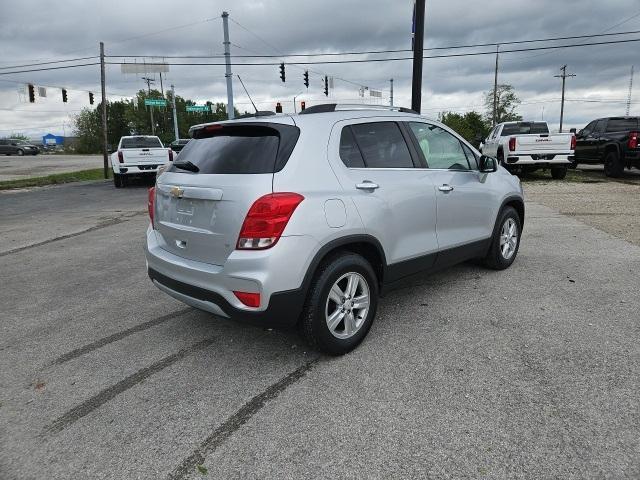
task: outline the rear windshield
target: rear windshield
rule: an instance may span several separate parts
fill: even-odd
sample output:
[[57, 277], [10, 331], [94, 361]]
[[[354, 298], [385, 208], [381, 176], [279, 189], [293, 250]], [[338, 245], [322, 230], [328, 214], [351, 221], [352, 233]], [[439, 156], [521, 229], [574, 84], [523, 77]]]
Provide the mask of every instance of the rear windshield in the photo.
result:
[[617, 132], [626, 131], [637, 130], [638, 126], [637, 118], [612, 118], [607, 121], [606, 132]]
[[[281, 124], [276, 128], [259, 125], [224, 125], [210, 131], [194, 131], [194, 138], [186, 144], [180, 153], [179, 162], [191, 162], [197, 166], [200, 174], [251, 174], [272, 173], [281, 169], [288, 158], [298, 137], [298, 128]], [[182, 172], [187, 172], [172, 165], [169, 171]]]
[[518, 122], [520, 123], [506, 124], [504, 125], [500, 136], [520, 135], [531, 134], [548, 134], [549, 132], [547, 124], [542, 122]]
[[146, 148], [162, 148], [162, 145], [160, 141], [157, 137], [132, 137], [128, 138], [123, 138], [121, 142], [121, 149]]

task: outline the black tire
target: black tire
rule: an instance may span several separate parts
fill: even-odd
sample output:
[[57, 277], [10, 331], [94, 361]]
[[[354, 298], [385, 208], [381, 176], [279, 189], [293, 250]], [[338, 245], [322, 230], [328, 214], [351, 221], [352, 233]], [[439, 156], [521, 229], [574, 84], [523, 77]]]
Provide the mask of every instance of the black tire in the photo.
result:
[[[496, 270], [502, 270], [508, 268], [515, 260], [517, 256], [519, 248], [522, 229], [521, 220], [516, 210], [512, 207], [508, 206], [503, 209], [498, 216], [496, 224], [494, 228], [494, 233], [489, 251], [483, 262], [486, 267]], [[509, 219], [514, 220], [517, 230], [517, 236], [515, 249], [509, 258], [505, 258], [500, 245], [503, 227]]]
[[[301, 334], [311, 347], [324, 353], [335, 356], [344, 354], [355, 348], [366, 336], [374, 320], [378, 302], [378, 281], [373, 269], [367, 260], [355, 253], [344, 252], [335, 255], [323, 262], [316, 273], [309, 289], [306, 301], [299, 324]], [[349, 273], [357, 273], [365, 281], [369, 291], [369, 306], [362, 323], [353, 335], [348, 338], [338, 338], [329, 329], [326, 317], [329, 299], [329, 294], [333, 286], [340, 278]]]
[[126, 186], [126, 181], [123, 175], [121, 174], [115, 173], [114, 172], [113, 177], [114, 184], [116, 188], [122, 188]]
[[497, 151], [497, 156], [498, 164], [504, 166], [506, 165], [504, 157], [504, 153], [501, 149]]
[[16, 152], [16, 153], [18, 156], [22, 156], [24, 155], [24, 151], [22, 149], [18, 149]]
[[621, 162], [618, 155], [616, 151], [610, 151], [605, 155], [604, 162], [604, 171], [606, 176], [616, 178], [622, 176], [624, 171], [624, 167]]
[[565, 178], [567, 174], [567, 167], [552, 167], [551, 170], [551, 174], [552, 178], [557, 180], [561, 180]]

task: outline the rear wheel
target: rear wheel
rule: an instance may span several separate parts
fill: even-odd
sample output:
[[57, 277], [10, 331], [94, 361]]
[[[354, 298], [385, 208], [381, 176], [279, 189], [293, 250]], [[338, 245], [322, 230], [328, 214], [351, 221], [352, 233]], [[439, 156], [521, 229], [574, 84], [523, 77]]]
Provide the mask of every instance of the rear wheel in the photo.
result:
[[551, 175], [553, 179], [560, 180], [565, 178], [567, 173], [567, 167], [552, 167], [551, 170]]
[[352, 253], [342, 253], [324, 262], [314, 277], [300, 321], [300, 329], [303, 337], [312, 347], [330, 355], [341, 355], [350, 351], [358, 345], [368, 333], [376, 313], [378, 297], [378, 285], [376, 276], [370, 264], [362, 256]]
[[116, 188], [121, 188], [125, 187], [126, 183], [126, 181], [123, 175], [121, 174], [115, 173], [114, 172], [113, 177], [114, 184]]
[[624, 168], [619, 158], [618, 154], [614, 151], [610, 151], [605, 155], [604, 164], [604, 171], [606, 176], [611, 177], [619, 177], [623, 175]]
[[506, 207], [500, 214], [489, 251], [484, 260], [484, 264], [488, 267], [497, 270], [502, 270], [508, 268], [514, 261], [517, 255], [519, 249], [521, 228], [521, 221], [519, 215], [513, 207]]

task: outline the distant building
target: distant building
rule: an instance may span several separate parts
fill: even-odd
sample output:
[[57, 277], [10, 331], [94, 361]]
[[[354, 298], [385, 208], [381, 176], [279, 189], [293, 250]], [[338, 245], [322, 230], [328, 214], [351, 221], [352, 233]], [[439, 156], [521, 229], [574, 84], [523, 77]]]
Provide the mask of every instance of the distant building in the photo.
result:
[[59, 136], [48, 133], [48, 134], [43, 136], [42, 139], [42, 144], [46, 146], [63, 146], [65, 142], [63, 136]]

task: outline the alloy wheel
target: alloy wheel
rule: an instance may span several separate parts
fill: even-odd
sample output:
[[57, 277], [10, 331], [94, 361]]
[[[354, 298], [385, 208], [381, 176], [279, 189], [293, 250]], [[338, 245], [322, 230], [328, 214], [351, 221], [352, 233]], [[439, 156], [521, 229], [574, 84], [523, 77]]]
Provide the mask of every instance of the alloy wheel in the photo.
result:
[[501, 229], [500, 242], [500, 250], [502, 255], [505, 260], [508, 260], [515, 254], [518, 242], [518, 228], [517, 224], [513, 218], [507, 218]]
[[325, 317], [329, 331], [336, 337], [340, 339], [348, 339], [357, 333], [365, 322], [369, 311], [370, 297], [369, 285], [363, 276], [355, 272], [350, 272], [341, 276], [332, 286], [327, 299], [325, 310]]

